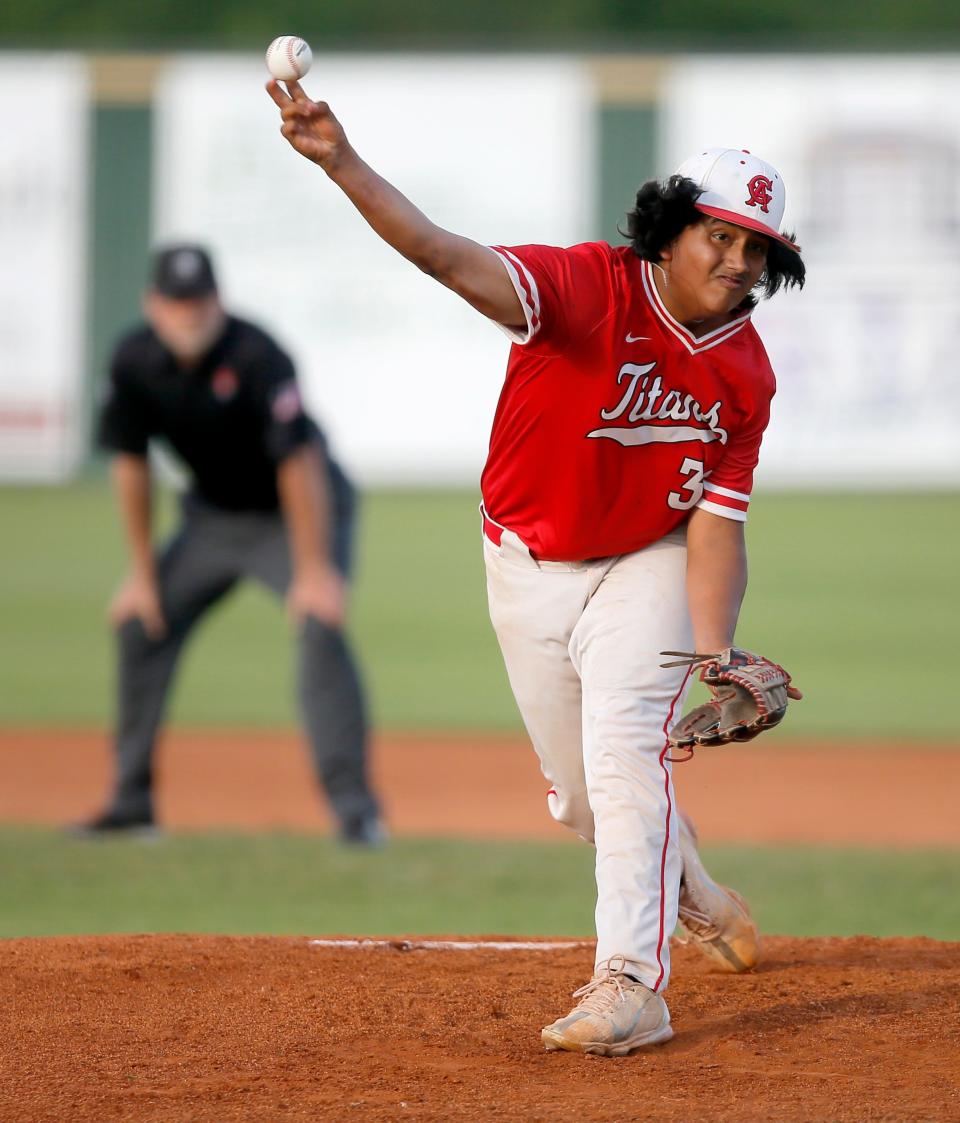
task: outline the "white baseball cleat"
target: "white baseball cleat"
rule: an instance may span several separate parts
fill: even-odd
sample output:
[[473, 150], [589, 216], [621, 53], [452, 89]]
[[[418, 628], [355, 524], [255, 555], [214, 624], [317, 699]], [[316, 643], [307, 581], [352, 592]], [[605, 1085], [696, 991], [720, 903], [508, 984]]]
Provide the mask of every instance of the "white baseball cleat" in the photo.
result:
[[547, 1051], [576, 1051], [604, 1056], [622, 1056], [641, 1046], [665, 1042], [673, 1036], [668, 1009], [662, 997], [624, 973], [625, 961], [622, 956], [615, 956], [599, 967], [591, 981], [572, 994], [581, 1000], [571, 1013], [544, 1028], [541, 1037]]
[[740, 973], [753, 969], [760, 956], [759, 934], [745, 902], [736, 892], [715, 882], [708, 874], [698, 854], [696, 830], [684, 812], [680, 812], [679, 842], [682, 862], [678, 920], [691, 942], [719, 968], [729, 973]]

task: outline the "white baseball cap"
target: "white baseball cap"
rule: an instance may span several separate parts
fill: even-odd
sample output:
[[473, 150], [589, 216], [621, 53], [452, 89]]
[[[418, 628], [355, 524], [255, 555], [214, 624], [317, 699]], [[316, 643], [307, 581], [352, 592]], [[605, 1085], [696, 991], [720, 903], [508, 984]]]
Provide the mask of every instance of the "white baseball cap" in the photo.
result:
[[691, 179], [704, 189], [695, 205], [701, 212], [742, 227], [757, 231], [798, 252], [801, 248], [779, 231], [785, 207], [785, 189], [782, 178], [774, 167], [748, 151], [713, 147], [683, 161], [675, 174]]

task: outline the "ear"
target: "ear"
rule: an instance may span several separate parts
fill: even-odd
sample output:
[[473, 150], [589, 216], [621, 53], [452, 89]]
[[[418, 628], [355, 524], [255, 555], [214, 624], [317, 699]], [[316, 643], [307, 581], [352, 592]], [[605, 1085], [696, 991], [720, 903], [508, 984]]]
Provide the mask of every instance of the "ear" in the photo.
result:
[[660, 263], [671, 263], [674, 257], [676, 246], [676, 241], [673, 241], [662, 247], [660, 251]]

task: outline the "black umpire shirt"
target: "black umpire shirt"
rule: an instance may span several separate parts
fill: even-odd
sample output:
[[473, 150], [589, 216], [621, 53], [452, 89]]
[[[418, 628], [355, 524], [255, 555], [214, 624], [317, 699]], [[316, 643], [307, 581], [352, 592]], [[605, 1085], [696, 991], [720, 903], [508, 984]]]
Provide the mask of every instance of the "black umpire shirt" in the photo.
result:
[[199, 363], [188, 369], [181, 368], [148, 325], [137, 329], [120, 342], [111, 361], [110, 382], [100, 417], [98, 441], [107, 450], [145, 456], [150, 438], [165, 438], [193, 473], [193, 491], [206, 503], [229, 511], [275, 511], [279, 505], [275, 474], [278, 463], [302, 444], [323, 440], [317, 427], [303, 410], [291, 360], [263, 330], [240, 319], [228, 316], [223, 334]]

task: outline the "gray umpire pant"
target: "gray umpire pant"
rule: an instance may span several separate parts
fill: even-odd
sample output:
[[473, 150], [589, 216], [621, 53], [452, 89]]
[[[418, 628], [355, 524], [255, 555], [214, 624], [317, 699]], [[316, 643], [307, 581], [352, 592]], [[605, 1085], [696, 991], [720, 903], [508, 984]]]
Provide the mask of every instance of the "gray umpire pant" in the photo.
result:
[[[138, 618], [128, 621], [118, 630], [118, 717], [116, 733], [117, 779], [112, 810], [123, 815], [152, 817], [153, 766], [155, 743], [177, 662], [194, 624], [242, 579], [254, 577], [283, 598], [291, 580], [291, 560], [285, 524], [281, 513], [231, 512], [211, 507], [189, 494], [182, 502], [182, 524], [158, 556], [158, 581], [168, 631], [160, 640], [150, 640]], [[344, 634], [314, 618], [307, 618], [298, 633], [298, 697], [317, 773], [341, 826], [378, 813], [378, 805], [369, 787], [366, 770], [367, 725], [361, 681]], [[349, 570], [354, 500], [346, 485], [333, 488], [337, 509], [333, 546], [334, 560], [345, 576]]]

